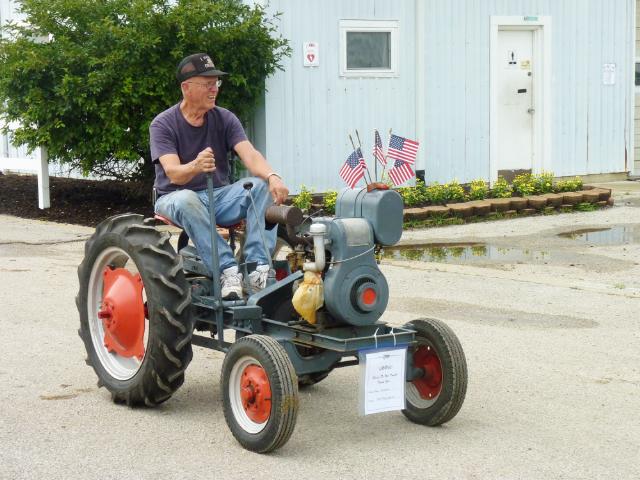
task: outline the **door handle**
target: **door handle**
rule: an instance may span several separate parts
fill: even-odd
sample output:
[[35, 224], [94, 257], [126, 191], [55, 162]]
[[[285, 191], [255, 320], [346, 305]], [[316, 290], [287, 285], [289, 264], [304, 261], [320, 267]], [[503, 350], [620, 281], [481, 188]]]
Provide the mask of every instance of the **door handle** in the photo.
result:
[[530, 108], [527, 110], [529, 114], [534, 114], [535, 112], [535, 108]]

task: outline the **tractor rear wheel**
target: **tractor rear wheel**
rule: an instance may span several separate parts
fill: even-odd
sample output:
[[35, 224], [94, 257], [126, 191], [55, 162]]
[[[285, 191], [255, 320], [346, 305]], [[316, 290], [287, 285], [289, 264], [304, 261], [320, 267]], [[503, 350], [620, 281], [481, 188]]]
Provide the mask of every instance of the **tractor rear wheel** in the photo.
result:
[[192, 358], [191, 339], [193, 329], [190, 311], [190, 290], [183, 273], [181, 258], [175, 252], [169, 242], [169, 234], [146, 224], [141, 215], [125, 214], [109, 218], [98, 225], [95, 232], [85, 245], [85, 256], [78, 269], [80, 287], [76, 302], [80, 316], [79, 334], [88, 353], [87, 362], [94, 370], [99, 378], [98, 385], [107, 387], [114, 401], [132, 406], [139, 405], [155, 406], [167, 400], [183, 383], [185, 370]]
[[249, 335], [238, 340], [231, 346], [223, 361], [221, 380], [221, 387], [223, 394], [223, 408], [226, 422], [237, 441], [246, 449], [260, 453], [266, 453], [274, 450], [285, 444], [293, 432], [297, 418], [298, 406], [298, 381], [295, 371], [285, 350], [277, 341], [270, 337], [261, 335]]
[[405, 389], [406, 407], [402, 412], [407, 418], [416, 423], [431, 426], [436, 426], [451, 420], [459, 411], [465, 398], [467, 385], [467, 369], [466, 360], [460, 342], [452, 330], [443, 322], [433, 319], [424, 318], [410, 322], [403, 327], [416, 331], [416, 338], [417, 344], [409, 350], [408, 354], [413, 356], [413, 366], [422, 370], [425, 374], [407, 383]]

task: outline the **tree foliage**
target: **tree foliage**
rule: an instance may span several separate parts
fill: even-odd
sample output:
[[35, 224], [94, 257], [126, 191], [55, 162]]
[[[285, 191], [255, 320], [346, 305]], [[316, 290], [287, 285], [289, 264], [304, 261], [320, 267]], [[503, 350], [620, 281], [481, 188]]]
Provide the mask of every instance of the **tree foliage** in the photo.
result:
[[181, 96], [175, 73], [178, 62], [190, 53], [207, 52], [212, 56], [217, 67], [231, 74], [226, 78], [219, 97], [219, 104], [231, 109], [246, 123], [263, 94], [265, 78], [280, 67], [280, 58], [290, 53], [287, 41], [276, 33], [275, 18], [268, 15], [260, 5], [248, 6], [236, 0], [23, 0], [20, 9], [25, 19], [24, 23], [10, 23], [4, 29], [4, 38], [0, 43], [0, 112], [5, 122], [15, 124], [13, 144], [27, 145], [30, 151], [41, 145], [47, 148], [50, 159], [82, 168], [84, 172], [108, 173], [113, 164], [138, 164], [141, 158], [150, 165], [148, 126], [155, 115], [180, 100]]

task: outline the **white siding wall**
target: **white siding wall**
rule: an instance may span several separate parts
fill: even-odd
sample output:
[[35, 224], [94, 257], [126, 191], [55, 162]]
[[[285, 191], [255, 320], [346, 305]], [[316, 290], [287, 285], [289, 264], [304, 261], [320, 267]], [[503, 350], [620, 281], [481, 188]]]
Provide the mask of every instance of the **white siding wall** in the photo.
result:
[[[264, 149], [270, 162], [284, 174], [288, 185], [295, 190], [303, 183], [320, 191], [344, 186], [337, 173], [352, 149], [347, 135], [358, 129], [365, 148], [364, 152], [370, 160], [374, 128], [379, 128], [386, 142], [388, 128], [393, 128], [396, 133], [415, 138], [415, 34], [414, 1], [362, 0], [343, 1], [339, 0], [308, 1], [271, 0], [270, 10], [283, 12], [280, 28], [284, 36], [292, 41], [293, 55], [285, 61], [284, 72], [278, 72], [267, 81], [267, 93], [263, 117], [265, 133], [264, 146], [258, 141], [258, 146]], [[399, 78], [339, 78], [339, 23], [340, 19], [398, 20], [400, 24]], [[306, 41], [315, 41], [319, 43], [320, 66], [316, 68], [303, 68], [302, 44]]]
[[[428, 0], [425, 54], [427, 58], [427, 126], [422, 136], [432, 148], [426, 159], [427, 169], [435, 179], [446, 180], [455, 176], [465, 181], [480, 177], [489, 178], [489, 20], [491, 15], [512, 16], [550, 16], [552, 20], [552, 123], [551, 166], [557, 176], [627, 171], [630, 166], [625, 166], [625, 149], [630, 146], [629, 137], [631, 131], [630, 104], [630, 43], [632, 36], [633, 0], [615, 0], [604, 2], [600, 0], [485, 0], [481, 1], [453, 0], [447, 2]], [[615, 86], [602, 86], [602, 67], [604, 63], [615, 63], [617, 67], [617, 82]]]
[[[351, 149], [345, 134], [354, 127], [365, 133], [367, 154], [371, 144], [371, 131], [374, 127], [399, 133], [422, 141], [418, 168], [425, 168], [428, 180], [447, 181], [455, 177], [462, 181], [489, 177], [490, 16], [550, 16], [552, 20], [552, 112], [551, 166], [557, 176], [623, 172], [631, 169], [633, 120], [632, 104], [634, 0], [422, 0], [423, 18], [415, 18], [416, 0], [364, 0], [342, 1], [279, 0], [271, 2], [271, 10], [283, 12], [281, 31], [291, 42], [294, 52], [284, 69], [268, 80], [265, 108], [261, 114], [264, 124], [264, 146], [270, 161], [286, 175], [287, 182], [296, 189], [302, 182], [320, 190], [342, 186], [336, 172]], [[400, 21], [401, 52], [401, 73], [398, 79], [341, 79], [338, 75], [338, 23], [339, 19], [395, 19]], [[321, 64], [316, 70], [302, 67], [302, 41], [319, 41]], [[615, 86], [602, 85], [602, 66], [606, 63], [616, 63], [617, 79]], [[424, 72], [415, 72], [416, 50], [424, 58]], [[416, 46], [416, 28], [422, 28], [424, 43]], [[424, 104], [416, 108], [416, 98], [424, 98]], [[424, 124], [422, 131], [416, 131], [416, 124]], [[416, 74], [425, 80], [417, 85]], [[415, 116], [422, 111], [422, 122]]]

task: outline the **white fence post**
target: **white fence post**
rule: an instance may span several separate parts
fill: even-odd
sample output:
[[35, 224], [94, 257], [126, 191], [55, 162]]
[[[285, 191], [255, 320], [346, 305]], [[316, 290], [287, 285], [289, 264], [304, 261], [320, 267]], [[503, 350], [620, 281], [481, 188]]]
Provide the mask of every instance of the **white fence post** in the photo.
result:
[[42, 209], [50, 208], [49, 172], [48, 167], [48, 155], [45, 147], [40, 147], [39, 149], [40, 159], [37, 172], [38, 178], [38, 198], [39, 208]]

